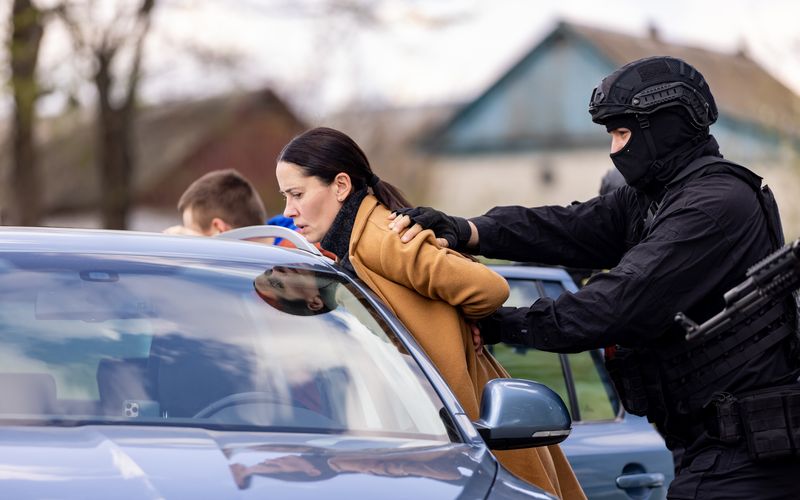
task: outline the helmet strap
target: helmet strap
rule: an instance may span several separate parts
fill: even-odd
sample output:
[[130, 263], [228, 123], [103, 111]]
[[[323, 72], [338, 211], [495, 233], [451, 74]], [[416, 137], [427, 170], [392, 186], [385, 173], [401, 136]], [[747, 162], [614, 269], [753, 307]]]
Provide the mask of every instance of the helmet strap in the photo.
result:
[[650, 152], [651, 158], [655, 159], [658, 158], [657, 151], [654, 140], [651, 133], [650, 127], [650, 123], [649, 119], [646, 115], [638, 114], [638, 112], [635, 116], [639, 124], [640, 129], [644, 135], [648, 148]]

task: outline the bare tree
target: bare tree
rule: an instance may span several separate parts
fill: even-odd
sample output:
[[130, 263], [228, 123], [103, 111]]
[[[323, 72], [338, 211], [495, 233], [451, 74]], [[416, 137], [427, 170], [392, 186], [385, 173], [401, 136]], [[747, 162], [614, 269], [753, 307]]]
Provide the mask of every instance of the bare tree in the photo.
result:
[[14, 106], [11, 130], [12, 155], [11, 178], [9, 193], [10, 202], [3, 216], [3, 223], [15, 225], [38, 225], [41, 216], [39, 178], [36, 159], [36, 150], [34, 141], [35, 105], [39, 90], [36, 75], [36, 69], [40, 46], [44, 31], [41, 11], [29, 0], [14, 0], [10, 14], [11, 28], [8, 43], [11, 73], [10, 82], [13, 95]]
[[[125, 228], [133, 200], [133, 180], [135, 168], [134, 130], [140, 86], [144, 78], [143, 69], [145, 42], [153, 36], [169, 36], [169, 31], [159, 27], [151, 29], [155, 9], [165, 12], [180, 10], [192, 11], [208, 0], [49, 0], [59, 24], [65, 28], [74, 48], [69, 65], [83, 71], [85, 79], [91, 82], [96, 100], [96, 155], [100, 192], [100, 205], [103, 226], [110, 228]], [[236, 0], [225, 7], [251, 15], [312, 20], [326, 51], [352, 38], [351, 32], [385, 28], [395, 20], [385, 17], [393, 10], [383, 8], [394, 0]], [[325, 70], [315, 61], [305, 79], [309, 88], [294, 84], [289, 87], [303, 96], [297, 102], [313, 102], [309, 97], [319, 93]], [[224, 60], [228, 64], [239, 57], [227, 48], [214, 45], [213, 57], [209, 59], [207, 50], [183, 60]], [[409, 23], [429, 23], [428, 17], [416, 15]], [[152, 77], [153, 60], [148, 60], [148, 77]], [[183, 47], [182, 43], [171, 43], [172, 50]], [[343, 47], [337, 51], [340, 56], [346, 56], [347, 50]], [[327, 56], [314, 59], [326, 63]], [[354, 41], [343, 45], [355, 45]]]
[[132, 201], [132, 175], [135, 163], [133, 141], [133, 123], [135, 119], [137, 93], [141, 77], [144, 42], [150, 29], [152, 14], [156, 4], [155, 0], [140, 0], [136, 3], [130, 2], [117, 2], [117, 10], [110, 15], [106, 12], [104, 21], [98, 18], [102, 9], [109, 10], [109, 2], [86, 1], [65, 1], [56, 8], [56, 12], [68, 29], [77, 53], [90, 60], [92, 67], [92, 81], [97, 93], [97, 129], [98, 165], [101, 184], [101, 206], [103, 226], [107, 228], [124, 229], [127, 225], [127, 217]]

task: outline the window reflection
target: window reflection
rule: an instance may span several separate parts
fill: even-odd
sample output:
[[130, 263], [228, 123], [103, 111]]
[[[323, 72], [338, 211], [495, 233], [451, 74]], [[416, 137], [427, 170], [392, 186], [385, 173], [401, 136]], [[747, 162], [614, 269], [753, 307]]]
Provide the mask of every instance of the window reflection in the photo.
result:
[[385, 448], [381, 450], [381, 455], [377, 459], [374, 450], [350, 450], [332, 449], [303, 445], [263, 445], [253, 449], [271, 456], [249, 466], [237, 461], [231, 463], [230, 468], [237, 486], [241, 489], [249, 489], [252, 477], [265, 477], [285, 481], [322, 481], [344, 474], [363, 474], [388, 477], [423, 477], [445, 482], [462, 480], [462, 472], [458, 469], [467, 470], [471, 465], [465, 454], [455, 451], [459, 445], [448, 447], [400, 449], [393, 450]]
[[518, 279], [508, 279], [510, 287], [510, 294], [504, 305], [508, 307], [528, 307], [541, 297], [541, 294], [537, 283], [534, 281]]
[[299, 267], [281, 266], [276, 266], [265, 271], [255, 279], [254, 286], [259, 296], [266, 302], [280, 311], [300, 316], [326, 313], [336, 308], [335, 294], [336, 282], [323, 274]]

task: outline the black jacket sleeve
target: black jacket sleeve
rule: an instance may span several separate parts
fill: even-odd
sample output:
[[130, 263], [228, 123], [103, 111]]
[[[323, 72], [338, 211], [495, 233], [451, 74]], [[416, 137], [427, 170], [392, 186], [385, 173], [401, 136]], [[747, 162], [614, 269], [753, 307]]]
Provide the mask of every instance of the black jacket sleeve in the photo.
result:
[[529, 208], [515, 206], [495, 207], [482, 216], [471, 219], [478, 229], [480, 254], [488, 257], [538, 263], [563, 265], [569, 267], [603, 269], [616, 265], [626, 249], [627, 230], [631, 227], [631, 218], [641, 218], [641, 211], [632, 190], [626, 187], [582, 203], [577, 203], [566, 207], [552, 206]]
[[619, 264], [608, 272], [595, 275], [585, 287], [573, 294], [564, 294], [556, 300], [541, 298], [529, 308], [504, 308], [483, 325], [487, 342], [501, 341], [529, 345], [546, 351], [574, 352], [616, 344], [635, 345], [654, 339], [674, 326], [674, 314], [678, 311], [687, 311], [718, 287], [721, 275], [738, 271], [739, 265], [731, 255], [731, 243], [710, 215], [696, 207], [686, 206], [672, 212], [656, 223], [649, 235], [625, 254]]

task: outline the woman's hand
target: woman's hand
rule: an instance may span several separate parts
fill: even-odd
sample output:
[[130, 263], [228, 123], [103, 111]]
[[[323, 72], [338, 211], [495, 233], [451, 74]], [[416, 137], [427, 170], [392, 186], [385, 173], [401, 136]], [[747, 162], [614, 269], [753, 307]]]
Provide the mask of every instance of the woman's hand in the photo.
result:
[[472, 334], [473, 344], [475, 351], [478, 356], [483, 356], [483, 338], [482, 340], [480, 329], [477, 323], [473, 321], [467, 321], [467, 324], [470, 329]]

